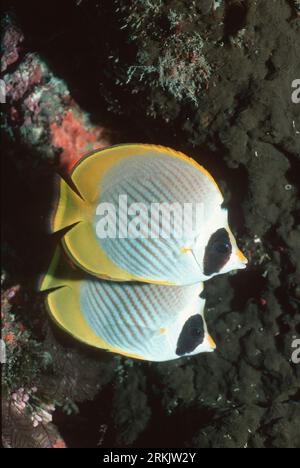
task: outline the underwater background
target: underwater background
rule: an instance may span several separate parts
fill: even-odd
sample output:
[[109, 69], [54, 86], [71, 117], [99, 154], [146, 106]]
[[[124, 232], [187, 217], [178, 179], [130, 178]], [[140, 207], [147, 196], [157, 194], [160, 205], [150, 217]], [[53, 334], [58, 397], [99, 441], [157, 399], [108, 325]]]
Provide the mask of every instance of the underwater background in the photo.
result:
[[[296, 0], [197, 0], [70, 0], [45, 2], [4, 0], [2, 4], [2, 43], [1, 78], [5, 84], [5, 102], [1, 103], [2, 202], [2, 335], [6, 356], [2, 355], [2, 390], [3, 446], [8, 447], [91, 447], [300, 448], [300, 365], [292, 361], [293, 344], [300, 336], [300, 201], [299, 197], [300, 157], [300, 104], [292, 101], [293, 82], [300, 78], [300, 2]], [[163, 363], [142, 362], [90, 349], [74, 341], [50, 323], [37, 283], [47, 268], [57, 239], [47, 235], [47, 220], [54, 198], [53, 181], [57, 172], [66, 174], [80, 157], [93, 149], [124, 142], [143, 142], [165, 145], [184, 152], [207, 168], [222, 188], [229, 209], [231, 226], [249, 262], [247, 270], [215, 278], [205, 284], [206, 318], [217, 347], [215, 353]]]

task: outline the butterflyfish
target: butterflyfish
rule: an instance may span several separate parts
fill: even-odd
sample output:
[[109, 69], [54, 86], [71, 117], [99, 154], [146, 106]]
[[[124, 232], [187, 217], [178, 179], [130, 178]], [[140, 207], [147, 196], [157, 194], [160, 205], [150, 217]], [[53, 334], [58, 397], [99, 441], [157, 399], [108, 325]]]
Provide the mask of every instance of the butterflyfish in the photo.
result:
[[41, 290], [46, 292], [46, 303], [51, 316], [58, 326], [80, 341], [88, 345], [133, 358], [151, 361], [166, 361], [194, 355], [204, 352], [213, 352], [216, 346], [208, 332], [204, 314], [205, 301], [201, 296], [203, 289], [203, 283], [185, 286], [169, 286], [149, 284], [138, 282], [112, 282], [94, 277], [72, 265], [64, 252], [58, 246], [48, 271], [43, 280]]
[[88, 273], [102, 279], [120, 282], [141, 282], [154, 284], [179, 286], [197, 284], [219, 274], [246, 267], [247, 260], [240, 250], [229, 227], [227, 210], [223, 206], [224, 199], [217, 184], [209, 172], [191, 158], [179, 152], [166, 147], [144, 144], [123, 144], [95, 151], [80, 160], [70, 174], [70, 183], [61, 178], [58, 184], [58, 196], [51, 220], [51, 232], [63, 230], [62, 245], [72, 261]]

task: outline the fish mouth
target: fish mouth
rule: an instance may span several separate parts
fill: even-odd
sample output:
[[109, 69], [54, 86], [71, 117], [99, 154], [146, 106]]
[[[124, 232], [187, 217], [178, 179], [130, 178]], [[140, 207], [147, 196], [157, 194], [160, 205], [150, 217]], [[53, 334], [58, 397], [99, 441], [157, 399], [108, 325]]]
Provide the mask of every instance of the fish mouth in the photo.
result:
[[246, 269], [248, 264], [248, 260], [242, 252], [238, 249], [234, 253], [230, 261], [230, 265], [232, 270], [242, 270]]
[[248, 265], [248, 260], [245, 256], [240, 249], [238, 249], [236, 255], [239, 262], [240, 263], [246, 268], [247, 263]]
[[207, 337], [207, 341], [212, 351], [214, 351], [216, 348], [216, 344], [210, 335], [208, 333]]

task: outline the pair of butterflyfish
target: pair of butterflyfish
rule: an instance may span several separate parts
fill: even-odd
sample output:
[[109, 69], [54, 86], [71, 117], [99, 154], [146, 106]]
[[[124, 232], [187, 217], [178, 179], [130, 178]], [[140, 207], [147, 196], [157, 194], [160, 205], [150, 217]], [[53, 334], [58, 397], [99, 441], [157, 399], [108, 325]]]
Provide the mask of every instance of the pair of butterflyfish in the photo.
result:
[[54, 321], [77, 339], [89, 345], [134, 358], [152, 361], [165, 361], [215, 350], [216, 346], [207, 329], [204, 315], [203, 282], [219, 274], [246, 267], [247, 260], [239, 249], [230, 228], [222, 194], [212, 176], [194, 160], [181, 153], [165, 147], [145, 144], [124, 144], [93, 152], [80, 160], [71, 172], [69, 181], [59, 180], [55, 207], [51, 219], [51, 232], [61, 231], [61, 239], [40, 289], [47, 292], [47, 306]]

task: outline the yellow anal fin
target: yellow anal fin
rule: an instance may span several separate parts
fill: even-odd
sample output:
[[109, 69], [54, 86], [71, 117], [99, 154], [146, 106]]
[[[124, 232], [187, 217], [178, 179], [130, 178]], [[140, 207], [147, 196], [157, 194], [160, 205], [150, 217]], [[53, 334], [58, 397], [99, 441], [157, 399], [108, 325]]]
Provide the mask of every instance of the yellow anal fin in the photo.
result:
[[121, 269], [108, 258], [97, 242], [96, 235], [90, 222], [80, 222], [66, 233], [62, 240], [64, 248], [72, 261], [87, 272], [92, 274], [100, 278], [108, 280], [126, 281], [130, 281], [134, 278], [128, 273]]
[[141, 281], [147, 283], [152, 282], [152, 283], [169, 285], [170, 283], [163, 282], [152, 280], [149, 278], [137, 277], [113, 263], [102, 249], [96, 239], [96, 234], [93, 229], [93, 226], [87, 221], [83, 221], [72, 227], [64, 236], [62, 240], [63, 246], [68, 255], [77, 266], [89, 273], [101, 279], [123, 282], [134, 281]]
[[80, 309], [80, 303], [79, 288], [80, 284], [73, 284], [56, 290], [49, 293], [47, 297], [47, 304], [50, 315], [56, 324], [75, 339], [87, 345], [110, 352], [137, 359], [143, 359], [142, 356], [127, 353], [117, 347], [113, 347], [101, 338], [95, 334], [86, 321], [83, 314]]

